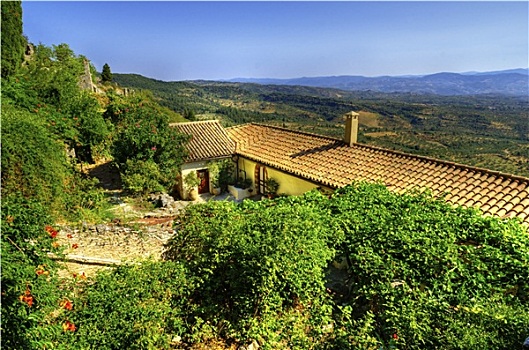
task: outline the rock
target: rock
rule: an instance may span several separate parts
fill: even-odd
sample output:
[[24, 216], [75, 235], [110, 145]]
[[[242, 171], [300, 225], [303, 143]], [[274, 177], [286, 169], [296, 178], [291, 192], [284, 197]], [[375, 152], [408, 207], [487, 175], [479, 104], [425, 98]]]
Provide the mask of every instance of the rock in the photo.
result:
[[96, 225], [95, 228], [96, 232], [100, 233], [104, 233], [112, 230], [111, 229], [109, 226], [101, 224], [98, 225]]
[[169, 208], [173, 206], [175, 202], [174, 198], [168, 194], [166, 193], [157, 193], [153, 194], [149, 194], [149, 201], [153, 203], [157, 208]]
[[248, 345], [243, 345], [238, 348], [238, 350], [257, 350], [259, 349], [259, 345], [257, 341], [256, 340], [252, 340], [252, 342]]

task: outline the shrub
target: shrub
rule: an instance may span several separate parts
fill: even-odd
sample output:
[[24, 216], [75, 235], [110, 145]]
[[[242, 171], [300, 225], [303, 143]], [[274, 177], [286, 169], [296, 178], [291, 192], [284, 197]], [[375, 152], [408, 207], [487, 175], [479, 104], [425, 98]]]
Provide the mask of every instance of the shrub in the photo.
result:
[[56, 140], [52, 134], [48, 131], [43, 121], [31, 113], [19, 110], [12, 106], [3, 104], [1, 120], [2, 124], [2, 141], [1, 164], [2, 192], [3, 196], [16, 193], [20, 193], [26, 197], [35, 199], [40, 202], [49, 206], [53, 211], [59, 209], [64, 202], [65, 198], [64, 194], [65, 190], [64, 183], [72, 175], [71, 168], [67, 162], [63, 144]]
[[79, 306], [71, 320], [78, 328], [74, 339], [75, 349], [171, 349], [177, 339], [187, 333], [186, 318], [186, 309], [188, 301], [188, 279], [180, 263], [143, 261], [140, 265], [122, 265], [113, 270], [99, 273], [93, 283], [85, 285], [85, 290], [73, 301]]
[[136, 194], [142, 194], [144, 195], [153, 192], [162, 192], [166, 190], [166, 188], [160, 184], [164, 181], [159, 168], [152, 160], [127, 160], [121, 177], [124, 189]]
[[345, 233], [344, 240], [337, 247], [350, 263], [351, 296], [346, 302], [353, 310], [352, 319], [363, 319], [369, 313], [373, 313], [376, 333], [382, 343], [386, 344], [397, 337], [396, 345], [411, 349], [429, 347], [452, 348], [474, 348], [478, 343], [480, 348], [516, 348], [526, 332], [520, 324], [529, 324], [527, 309], [529, 288], [523, 276], [529, 275], [529, 248], [525, 229], [515, 221], [481, 217], [474, 209], [454, 208], [442, 200], [434, 200], [427, 194], [394, 195], [382, 185], [359, 184], [341, 189], [334, 194], [330, 202], [333, 218]]
[[165, 256], [171, 260], [182, 261], [199, 284], [193, 295], [195, 318], [206, 321], [214, 330], [226, 336], [235, 336], [239, 339], [262, 339], [268, 348], [278, 347], [283, 343], [307, 348], [311, 337], [323, 334], [323, 327], [329, 323], [332, 309], [329, 305], [324, 285], [325, 269], [333, 254], [329, 241], [333, 235], [332, 228], [322, 223], [322, 211], [317, 204], [326, 198], [316, 193], [301, 198], [289, 197], [273, 202], [258, 202], [246, 201], [238, 206], [229, 202], [216, 202], [189, 207], [181, 218], [178, 232], [169, 243]]
[[[144, 188], [141, 192], [147, 192], [154, 188], [162, 188], [168, 191], [172, 190], [176, 182], [178, 172], [185, 155], [184, 145], [188, 138], [185, 134], [179, 134], [176, 129], [169, 127], [168, 117], [149, 104], [144, 104], [139, 97], [134, 97], [127, 100], [116, 99], [109, 107], [107, 114], [111, 114], [117, 124], [112, 149], [112, 154], [122, 173], [133, 180], [124, 180], [131, 184], [138, 183], [141, 177], [147, 177], [145, 181], [149, 188]], [[140, 164], [147, 164], [153, 172], [146, 172], [136, 166]], [[140, 186], [133, 185], [128, 188], [135, 192]]]
[[55, 237], [57, 230], [51, 226], [52, 220], [46, 207], [37, 201], [26, 199], [20, 195], [12, 194], [2, 197], [1, 220], [1, 248], [2, 252], [1, 267], [2, 288], [1, 297], [2, 321], [1, 325], [2, 339], [1, 337], [2, 348], [17, 349], [32, 349], [50, 347], [54, 338], [60, 333], [61, 323], [66, 317], [60, 310], [60, 301], [64, 294], [59, 288], [56, 263], [50, 259], [47, 253], [60, 254]]

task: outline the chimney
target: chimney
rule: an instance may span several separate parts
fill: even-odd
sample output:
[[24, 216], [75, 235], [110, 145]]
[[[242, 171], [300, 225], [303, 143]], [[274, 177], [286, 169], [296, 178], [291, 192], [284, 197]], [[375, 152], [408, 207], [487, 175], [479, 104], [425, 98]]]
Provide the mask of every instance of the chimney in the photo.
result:
[[359, 114], [353, 111], [351, 111], [345, 115], [345, 129], [344, 142], [350, 146], [351, 146], [355, 143], [357, 143], [358, 129], [358, 118]]

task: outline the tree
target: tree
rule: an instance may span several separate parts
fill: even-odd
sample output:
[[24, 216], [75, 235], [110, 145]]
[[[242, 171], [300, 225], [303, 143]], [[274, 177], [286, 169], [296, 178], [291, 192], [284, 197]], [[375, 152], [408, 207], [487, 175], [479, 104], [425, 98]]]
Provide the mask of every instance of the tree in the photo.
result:
[[2, 48], [1, 53], [1, 76], [5, 78], [13, 74], [18, 68], [23, 60], [23, 57], [26, 44], [26, 40], [23, 35], [22, 22], [22, 9], [20, 1], [1, 1], [1, 44]]
[[178, 133], [176, 129], [169, 126], [169, 118], [156, 103], [149, 99], [148, 95], [138, 94], [129, 98], [116, 97], [107, 108], [106, 115], [113, 119], [116, 128], [111, 152], [114, 160], [120, 169], [125, 188], [133, 192], [142, 192], [147, 193], [164, 189], [170, 191], [175, 184], [178, 171], [184, 159], [185, 153], [184, 145], [188, 138], [186, 135]]
[[110, 68], [110, 66], [106, 63], [105, 63], [102, 70], [102, 74], [101, 76], [102, 82], [111, 82], [112, 80], [112, 74]]

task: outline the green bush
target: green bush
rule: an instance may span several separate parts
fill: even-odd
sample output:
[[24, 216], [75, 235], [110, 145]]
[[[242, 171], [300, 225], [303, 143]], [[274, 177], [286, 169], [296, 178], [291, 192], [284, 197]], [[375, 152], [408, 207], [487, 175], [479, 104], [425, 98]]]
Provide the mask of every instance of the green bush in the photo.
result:
[[2, 113], [1, 117], [2, 129], [1, 175], [2, 181], [2, 196], [20, 192], [26, 197], [34, 199], [49, 206], [52, 211], [59, 210], [64, 202], [65, 183], [72, 174], [71, 169], [66, 160], [64, 145], [60, 142], [50, 133], [41, 119], [34, 115], [9, 105], [2, 104]]
[[[113, 102], [109, 106], [106, 115], [114, 120], [116, 127], [112, 149], [114, 160], [118, 165], [128, 187], [131, 191], [136, 192], [146, 193], [163, 189], [170, 192], [175, 185], [179, 168], [183, 161], [185, 154], [184, 145], [188, 138], [186, 135], [179, 134], [176, 129], [170, 127], [167, 116], [156, 109], [151, 103], [145, 102], [141, 95], [126, 99], [115, 97]], [[151, 171], [147, 172], [139, 168], [140, 163], [147, 165]], [[145, 178], [142, 183], [141, 177]]]
[[2, 196], [1, 220], [1, 249], [2, 253], [1, 266], [1, 310], [2, 314], [1, 331], [2, 335], [1, 342], [2, 348], [11, 349], [39, 349], [51, 347], [54, 339], [61, 334], [61, 324], [67, 320], [67, 316], [60, 306], [65, 294], [59, 286], [57, 278], [57, 264], [48, 256], [48, 252], [59, 255], [59, 247], [55, 238], [57, 230], [51, 226], [52, 220], [46, 207], [37, 201], [26, 199], [20, 195], [11, 194], [6, 196]]
[[[269, 202], [217, 203], [190, 207], [180, 221], [177, 234], [170, 242], [165, 257], [186, 263], [190, 276], [197, 278], [198, 288], [193, 293], [192, 315], [198, 320], [193, 329], [195, 335], [233, 337], [239, 341], [257, 338], [264, 348], [401, 348], [405, 349], [440, 348], [516, 348], [526, 336], [528, 284], [522, 279], [529, 274], [529, 250], [526, 238], [526, 229], [515, 221], [482, 217], [473, 209], [454, 208], [426, 193], [394, 194], [381, 185], [357, 184], [337, 191], [330, 199], [315, 192], [296, 198], [289, 197]], [[349, 263], [348, 276], [341, 281], [349, 291], [341, 295], [332, 289], [333, 299], [327, 293], [325, 271], [330, 260], [343, 258]]]
[[239, 339], [263, 339], [266, 348], [278, 348], [281, 344], [306, 348], [311, 344], [311, 337], [322, 335], [332, 313], [325, 287], [325, 269], [334, 252], [330, 245], [334, 232], [323, 220], [321, 204], [326, 198], [316, 192], [299, 198], [289, 197], [273, 202], [257, 202], [247, 201], [240, 205], [227, 202], [211, 202], [207, 205], [189, 207], [181, 220], [180, 229], [168, 245], [167, 258], [185, 263], [191, 275], [196, 278], [198, 285], [193, 294], [195, 319], [206, 321], [211, 328], [206, 329], [198, 327], [197, 332], [215, 331], [227, 337], [234, 336]]
[[114, 270], [99, 273], [93, 283], [85, 285], [84, 289], [73, 302], [79, 306], [71, 320], [78, 327], [71, 348], [82, 349], [170, 349], [174, 343], [188, 331], [186, 323], [186, 309], [188, 302], [189, 282], [181, 263], [144, 261], [139, 265], [121, 265]]
[[529, 275], [529, 249], [526, 230], [515, 221], [481, 217], [475, 210], [452, 207], [442, 200], [434, 200], [427, 194], [395, 195], [382, 185], [359, 184], [336, 191], [330, 202], [332, 217], [345, 233], [345, 240], [337, 247], [350, 263], [350, 298], [346, 301], [353, 309], [353, 319], [363, 319], [369, 312], [374, 315], [376, 335], [384, 345], [398, 337], [396, 344], [406, 349], [434, 348], [475, 348], [516, 348], [527, 330], [520, 325], [529, 323], [527, 308], [529, 287], [524, 278]]
[[154, 161], [150, 160], [142, 161], [144, 160], [127, 160], [125, 164], [125, 170], [122, 174], [121, 179], [123, 184], [123, 188], [133, 193], [142, 194], [147, 194], [153, 192], [162, 192], [167, 189], [160, 183], [163, 183], [163, 178], [157, 165]]

